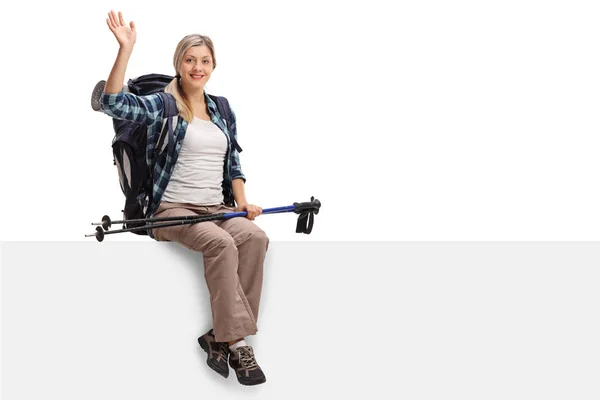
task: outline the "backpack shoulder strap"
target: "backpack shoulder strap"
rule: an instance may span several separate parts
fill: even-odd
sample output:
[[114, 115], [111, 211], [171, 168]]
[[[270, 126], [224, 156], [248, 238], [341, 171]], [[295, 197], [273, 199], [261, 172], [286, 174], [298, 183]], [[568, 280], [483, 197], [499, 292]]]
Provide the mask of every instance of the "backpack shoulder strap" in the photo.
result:
[[167, 147], [169, 152], [170, 152], [174, 143], [173, 142], [174, 129], [176, 125], [177, 118], [179, 114], [175, 98], [171, 94], [162, 92], [155, 93], [160, 96], [164, 105], [162, 125], [159, 138], [155, 147], [155, 156], [163, 152]]
[[[231, 122], [231, 110], [228, 101], [225, 97], [212, 95], [209, 94], [209, 97], [216, 103], [218, 111], [227, 122], [228, 128], [232, 125]], [[232, 143], [238, 152], [241, 153], [243, 150], [239, 145], [234, 135], [230, 135], [231, 137]]]
[[176, 101], [174, 97], [169, 93], [161, 92], [155, 93], [161, 97], [164, 105], [163, 118], [167, 118], [175, 116], [179, 114]]

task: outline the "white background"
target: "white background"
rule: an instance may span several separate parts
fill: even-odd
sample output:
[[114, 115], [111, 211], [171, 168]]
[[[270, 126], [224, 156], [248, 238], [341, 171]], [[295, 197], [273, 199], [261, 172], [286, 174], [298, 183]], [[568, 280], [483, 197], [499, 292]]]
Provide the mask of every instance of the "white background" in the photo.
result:
[[[295, 214], [263, 215], [255, 221], [275, 240], [600, 240], [598, 107], [600, 102], [599, 5], [592, 1], [454, 1], [387, 2], [321, 1], [283, 2], [201, 1], [168, 4], [163, 1], [75, 2], [60, 0], [50, 2], [13, 2], [4, 6], [0, 35], [2, 42], [2, 180], [0, 240], [94, 240], [84, 236], [105, 213], [118, 220], [123, 203], [110, 146], [113, 135], [111, 118], [91, 110], [89, 98], [95, 82], [108, 77], [118, 46], [104, 19], [110, 9], [123, 11], [125, 19], [137, 23], [138, 39], [125, 79], [152, 72], [173, 74], [172, 57], [177, 42], [188, 33], [208, 34], [215, 42], [218, 65], [206, 91], [228, 97], [236, 113], [249, 201], [268, 209], [316, 197], [324, 204], [310, 236], [295, 234]], [[110, 241], [150, 239], [131, 234], [111, 235]]]
[[[201, 275], [191, 253], [169, 245], [185, 263], [171, 261], [168, 243], [150, 247], [148, 269], [122, 269], [106, 255], [113, 249], [84, 236], [105, 213], [118, 218], [123, 202], [109, 144], [113, 136], [111, 118], [92, 111], [88, 100], [96, 81], [107, 78], [118, 47], [104, 20], [109, 9], [120, 10], [137, 24], [138, 38], [126, 79], [151, 72], [173, 74], [172, 57], [177, 42], [188, 33], [208, 34], [216, 44], [218, 65], [206, 90], [228, 97], [236, 113], [249, 201], [268, 209], [316, 197], [324, 203], [311, 235], [296, 235], [294, 214], [264, 215], [255, 221], [266, 230], [276, 249], [284, 241], [317, 241], [332, 253], [311, 264], [310, 252], [269, 252], [271, 271], [266, 278], [263, 326], [254, 343], [270, 384], [248, 393], [285, 397], [282, 384], [307, 398], [309, 387], [296, 385], [281, 365], [289, 362], [282, 339], [298, 344], [313, 327], [342, 343], [330, 357], [348, 365], [369, 355], [355, 352], [356, 334], [370, 327], [375, 336], [372, 357], [377, 368], [391, 355], [400, 362], [400, 370], [367, 371], [368, 380], [348, 385], [342, 370], [332, 369], [336, 381], [317, 363], [316, 382], [329, 391], [371, 394], [374, 386], [413, 398], [439, 398], [450, 392], [458, 398], [558, 398], [597, 398], [598, 322], [598, 277], [587, 254], [570, 247], [560, 256], [542, 247], [531, 253], [516, 249], [475, 253], [442, 251], [437, 259], [427, 258], [430, 250], [417, 249], [408, 260], [401, 251], [368, 253], [379, 258], [360, 256], [329, 241], [600, 241], [598, 129], [600, 6], [594, 1], [434, 1], [170, 2], [159, 1], [57, 2], [23, 1], [3, 4], [0, 37], [3, 83], [0, 170], [0, 241], [82, 241], [79, 256], [63, 260], [71, 252], [52, 242], [47, 250], [29, 242], [19, 254], [26, 255], [3, 283], [3, 360], [34, 360], [2, 371], [9, 390], [75, 395], [97, 393], [99, 397], [132, 398], [140, 392], [194, 398], [209, 392], [236, 399], [243, 390], [233, 382], [212, 381], [194, 339], [209, 317]], [[149, 241], [134, 234], [108, 235], [106, 241]], [[385, 320], [387, 310], [402, 310], [399, 320]], [[313, 366], [312, 359], [298, 358], [294, 368]], [[64, 384], [63, 371], [73, 372], [75, 379]], [[151, 289], [160, 284], [167, 303]], [[102, 303], [103, 288], [114, 295]], [[126, 333], [119, 336], [119, 324], [128, 324]], [[310, 292], [313, 304], [301, 301]]]

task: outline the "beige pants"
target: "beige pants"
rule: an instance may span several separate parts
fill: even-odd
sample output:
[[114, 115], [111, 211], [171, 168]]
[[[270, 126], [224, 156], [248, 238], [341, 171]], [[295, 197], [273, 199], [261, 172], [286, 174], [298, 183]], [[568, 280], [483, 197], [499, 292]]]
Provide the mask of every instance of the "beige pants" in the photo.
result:
[[[155, 240], [177, 242], [190, 249], [203, 253], [205, 278], [209, 292], [215, 338], [219, 342], [231, 341], [257, 333], [257, 321], [263, 278], [263, 265], [269, 242], [265, 232], [245, 217], [236, 217], [226, 220], [202, 222], [172, 227], [152, 229]], [[153, 217], [164, 217], [235, 212], [234, 208], [223, 205], [203, 206], [188, 204], [162, 202]]]

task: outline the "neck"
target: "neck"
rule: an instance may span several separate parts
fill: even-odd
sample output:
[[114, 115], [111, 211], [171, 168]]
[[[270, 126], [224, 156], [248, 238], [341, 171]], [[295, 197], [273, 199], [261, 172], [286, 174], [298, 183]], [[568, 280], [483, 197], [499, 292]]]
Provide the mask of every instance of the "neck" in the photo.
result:
[[188, 100], [193, 104], [205, 104], [204, 88], [192, 91], [186, 90], [184, 87], [184, 92]]

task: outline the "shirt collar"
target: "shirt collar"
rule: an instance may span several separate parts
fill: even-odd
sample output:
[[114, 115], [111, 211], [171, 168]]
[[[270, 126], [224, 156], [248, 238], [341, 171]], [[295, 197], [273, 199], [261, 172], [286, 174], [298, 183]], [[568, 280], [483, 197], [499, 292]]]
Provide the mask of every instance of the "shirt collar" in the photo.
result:
[[204, 94], [205, 98], [205, 99], [210, 111], [214, 114], [216, 114], [218, 113], [216, 104], [215, 103], [208, 95], [205, 90]]
[[227, 136], [227, 126], [223, 116], [221, 115], [215, 102], [211, 99], [205, 91], [204, 93], [206, 102], [208, 106], [209, 110], [211, 121], [221, 128]]

